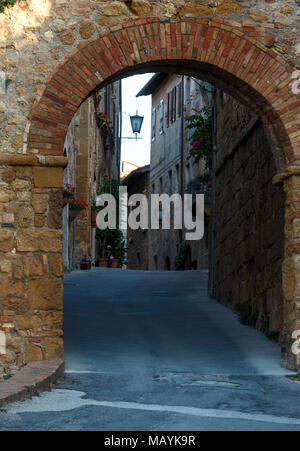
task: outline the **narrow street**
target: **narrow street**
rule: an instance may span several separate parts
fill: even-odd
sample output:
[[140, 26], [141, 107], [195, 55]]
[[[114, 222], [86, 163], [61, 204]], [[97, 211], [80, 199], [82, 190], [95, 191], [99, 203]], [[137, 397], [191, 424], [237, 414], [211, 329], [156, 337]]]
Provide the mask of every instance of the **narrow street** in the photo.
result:
[[65, 276], [65, 324], [66, 376], [51, 392], [21, 403], [12, 404], [0, 413], [0, 430], [230, 430], [300, 430], [300, 408], [299, 401], [300, 385], [294, 383], [285, 376], [292, 373], [280, 368], [280, 348], [254, 329], [242, 326], [232, 312], [208, 297], [206, 293], [206, 273], [201, 271], [187, 272], [143, 272], [96, 268], [89, 272], [77, 271]]

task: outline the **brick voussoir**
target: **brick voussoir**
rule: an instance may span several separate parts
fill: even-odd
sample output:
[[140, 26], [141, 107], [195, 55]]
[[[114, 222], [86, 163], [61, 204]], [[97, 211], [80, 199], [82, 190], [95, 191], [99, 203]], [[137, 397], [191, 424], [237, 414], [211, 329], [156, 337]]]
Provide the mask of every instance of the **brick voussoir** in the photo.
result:
[[48, 361], [30, 362], [16, 374], [12, 378], [0, 383], [0, 408], [2, 408], [9, 403], [19, 401], [23, 401], [35, 395], [40, 391], [49, 390], [56, 381], [64, 372], [64, 360], [54, 360], [52, 361]]

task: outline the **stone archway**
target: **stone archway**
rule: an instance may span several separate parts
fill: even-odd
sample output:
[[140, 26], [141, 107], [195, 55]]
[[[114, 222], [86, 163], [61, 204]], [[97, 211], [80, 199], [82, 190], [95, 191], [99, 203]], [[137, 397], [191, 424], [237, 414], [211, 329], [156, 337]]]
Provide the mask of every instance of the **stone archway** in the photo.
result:
[[[37, 94], [29, 115], [24, 142], [24, 153], [17, 155], [0, 154], [2, 189], [0, 197], [0, 205], [7, 219], [0, 231], [1, 273], [1, 329], [7, 335], [7, 354], [0, 357], [5, 366], [33, 360], [50, 359], [63, 356], [62, 324], [63, 295], [62, 240], [60, 219], [62, 206], [61, 190], [63, 168], [68, 163], [62, 155], [64, 139], [71, 119], [82, 101], [98, 86], [131, 74], [164, 70], [197, 75], [218, 85], [236, 96], [258, 113], [272, 136], [279, 174], [273, 182], [284, 183], [287, 194], [286, 217], [286, 253], [283, 268], [283, 287], [285, 300], [284, 325], [282, 332], [284, 366], [300, 367], [300, 361], [290, 352], [292, 331], [300, 329], [299, 276], [299, 206], [300, 172], [299, 165], [300, 137], [297, 124], [300, 118], [299, 100], [291, 90], [291, 74], [293, 67], [280, 56], [252, 38], [237, 22], [216, 18], [209, 21], [204, 19], [182, 19], [176, 22], [155, 18], [143, 19], [116, 26], [81, 44], [64, 59], [47, 78]], [[15, 213], [18, 221], [14, 224], [10, 219]]]

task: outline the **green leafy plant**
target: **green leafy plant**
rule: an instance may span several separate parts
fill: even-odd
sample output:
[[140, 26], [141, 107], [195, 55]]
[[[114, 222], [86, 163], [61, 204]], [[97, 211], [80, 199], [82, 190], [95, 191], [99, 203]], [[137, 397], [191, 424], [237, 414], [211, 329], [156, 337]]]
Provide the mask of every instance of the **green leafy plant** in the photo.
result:
[[103, 230], [97, 229], [96, 234], [96, 239], [99, 243], [100, 254], [102, 258], [109, 258], [113, 255], [114, 259], [119, 259], [120, 266], [123, 266], [126, 260], [126, 254], [127, 250], [122, 231], [119, 229], [107, 229]]
[[[112, 257], [115, 259], [119, 259], [120, 266], [123, 266], [126, 260], [126, 256], [127, 250], [122, 231], [119, 228], [119, 223], [117, 222], [117, 229], [109, 229], [101, 230], [97, 229], [96, 234], [96, 239], [99, 243], [100, 254], [102, 258], [106, 257], [108, 258]], [[101, 184], [97, 194], [99, 195], [104, 194], [112, 194], [116, 200], [116, 204], [117, 212], [116, 210], [117, 221], [119, 216], [118, 214], [119, 202], [119, 182], [114, 179], [105, 179]], [[107, 201], [104, 205], [107, 206]], [[99, 211], [100, 209], [104, 207], [100, 207]]]
[[241, 324], [250, 326], [255, 327], [259, 316], [259, 312], [258, 309], [253, 309], [252, 305], [248, 303], [243, 303], [245, 304], [237, 304], [235, 308], [236, 308], [237, 313], [238, 313]]
[[212, 141], [212, 116], [211, 107], [207, 106], [198, 111], [199, 110], [193, 110], [194, 114], [189, 115], [185, 118], [188, 124], [186, 128], [192, 131], [192, 133], [189, 139], [191, 146], [189, 153], [189, 158], [194, 160], [195, 164], [202, 160], [205, 162], [205, 172], [200, 177], [205, 184], [211, 179], [211, 163]]
[[104, 194], [108, 194], [106, 193], [112, 194], [115, 198], [117, 202], [119, 198], [119, 183], [117, 180], [113, 179], [106, 179], [104, 180], [103, 180], [100, 186], [97, 194], [99, 195]]
[[88, 205], [87, 203], [83, 201], [78, 199], [72, 198], [69, 202], [69, 208], [73, 210], [78, 210], [80, 211], [88, 207]]
[[3, 13], [5, 9], [6, 8], [10, 7], [16, 4], [19, 0], [0, 0], [0, 13]]
[[179, 248], [177, 254], [175, 258], [175, 267], [177, 271], [185, 270], [185, 266], [187, 261], [188, 253], [188, 245], [185, 241]]
[[12, 379], [12, 375], [11, 374], [7, 374], [5, 375], [4, 375], [3, 379], [6, 380], [10, 379], [11, 377]]
[[278, 331], [274, 331], [272, 330], [267, 333], [267, 337], [271, 340], [275, 342], [279, 342], [279, 333]]
[[66, 184], [64, 187], [64, 192], [63, 190], [64, 197], [66, 197], [68, 199], [72, 199], [74, 196], [75, 191], [74, 186], [73, 188], [70, 184]]
[[7, 93], [8, 88], [13, 81], [13, 80], [8, 78], [8, 79], [5, 80], [5, 90]]
[[98, 213], [100, 211], [101, 207], [97, 206], [96, 202], [94, 199], [91, 204], [91, 211], [94, 213]]
[[298, 375], [288, 376], [286, 376], [287, 378], [297, 383], [300, 383], [300, 374], [296, 374]]

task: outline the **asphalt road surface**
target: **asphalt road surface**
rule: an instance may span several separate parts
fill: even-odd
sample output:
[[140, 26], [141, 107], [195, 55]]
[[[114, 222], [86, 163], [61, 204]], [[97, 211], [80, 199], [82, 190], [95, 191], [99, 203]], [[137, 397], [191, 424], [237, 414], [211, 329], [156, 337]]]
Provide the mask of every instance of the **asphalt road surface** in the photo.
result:
[[25, 402], [12, 404], [0, 413], [0, 430], [75, 430], [129, 431], [258, 430], [300, 430], [300, 386], [288, 378], [292, 373], [280, 367], [280, 347], [252, 328], [241, 325], [235, 314], [207, 296], [207, 273], [202, 271], [180, 272], [145, 272], [95, 268], [91, 271], [77, 271], [65, 276], [65, 326], [66, 373], [53, 390]]

